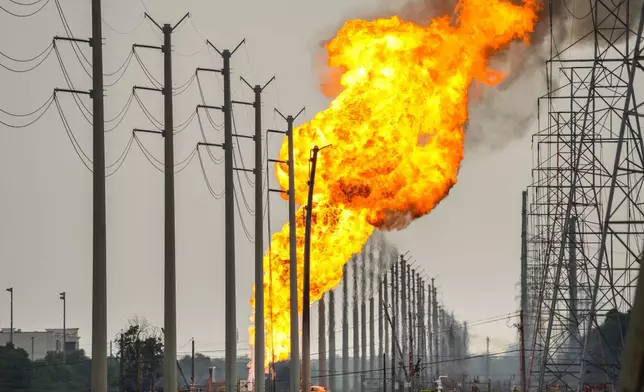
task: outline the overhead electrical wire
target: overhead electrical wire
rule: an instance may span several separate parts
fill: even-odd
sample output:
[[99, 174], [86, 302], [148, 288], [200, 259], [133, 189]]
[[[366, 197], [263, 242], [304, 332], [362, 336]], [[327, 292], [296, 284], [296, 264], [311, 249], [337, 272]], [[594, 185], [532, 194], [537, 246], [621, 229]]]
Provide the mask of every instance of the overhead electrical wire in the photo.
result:
[[110, 30], [118, 34], [123, 35], [128, 35], [133, 33], [139, 29], [142, 25], [145, 19], [145, 14], [141, 14], [141, 18], [137, 24], [131, 30], [127, 31], [121, 31], [115, 28], [109, 24], [105, 18], [102, 18], [102, 21], [105, 26]]
[[26, 63], [31, 62], [38, 59], [36, 64], [26, 69], [18, 69], [12, 68], [4, 64], [0, 63], [0, 67], [12, 72], [23, 73], [29, 72], [34, 70], [40, 66], [50, 56], [53, 51], [54, 45], [52, 41], [48, 47], [37, 55], [31, 58], [27, 59], [21, 59], [15, 58], [4, 53], [0, 51], [0, 56], [4, 57], [14, 62], [21, 63]]
[[20, 6], [30, 6], [35, 5], [44, 1], [49, 1], [47, 0], [36, 0], [32, 2], [28, 3], [25, 3], [14, 0], [9, 0], [9, 2]]
[[[198, 108], [196, 111], [200, 130], [202, 137], [203, 142], [208, 143], [208, 141], [203, 128], [203, 124]], [[224, 157], [219, 158], [215, 157], [210, 148], [210, 146], [205, 146], [209, 148], [207, 148], [208, 153], [212, 161], [216, 164], [220, 164], [224, 162]]]
[[73, 133], [65, 115], [56, 96], [54, 96], [54, 100], [67, 135], [74, 150], [81, 161], [86, 168], [92, 173], [91, 164], [91, 160], [82, 148], [75, 137]]
[[120, 72], [120, 75], [112, 82], [108, 83], [104, 83], [104, 87], [111, 87], [118, 83], [126, 73], [129, 68], [131, 64], [132, 59], [134, 55], [134, 51], [132, 49], [124, 61], [115, 71], [102, 74], [105, 76], [113, 76]]
[[[67, 85], [70, 90], [76, 90], [75, 86], [68, 73], [56, 44], [54, 44], [54, 50], [56, 54], [62, 72]], [[92, 121], [90, 118], [92, 115], [90, 110], [84, 102], [75, 94], [71, 94], [86, 121], [91, 125]]]
[[0, 124], [12, 128], [17, 129], [29, 127], [39, 121], [50, 108], [55, 98], [56, 97], [52, 94], [45, 102], [36, 109], [28, 113], [21, 113], [17, 114], [0, 108], [0, 112], [8, 115], [12, 117], [23, 118], [31, 116], [37, 114], [36, 118], [32, 120], [25, 124], [17, 125], [8, 123], [4, 121], [0, 120]]
[[[44, 0], [45, 2], [38, 8], [34, 11], [30, 13], [24, 14], [19, 14], [11, 11], [5, 8], [1, 5], [0, 4], [0, 9], [12, 16], [20, 18], [27, 18], [35, 15], [39, 13], [49, 2], [49, 0]], [[37, 3], [41, 1], [39, 1], [29, 4], [23, 4], [13, 1], [11, 2], [13, 3], [22, 6], [27, 6], [39, 4]]]
[[197, 148], [197, 154], [199, 161], [203, 177], [207, 187], [211, 196], [217, 200], [221, 200], [224, 196], [224, 191], [218, 192], [215, 191], [210, 181], [209, 180], [201, 154], [200, 150], [201, 149]]
[[[235, 114], [235, 110], [233, 109], [231, 114], [234, 136], [235, 140], [239, 146], [239, 141], [240, 137], [236, 125]], [[252, 187], [254, 186], [254, 180], [251, 179], [247, 171], [244, 171], [244, 175], [249, 185]], [[246, 167], [243, 156], [240, 149], [238, 149], [238, 155], [239, 153], [241, 163], [243, 168], [247, 168]], [[235, 154], [233, 154], [234, 158]]]
[[[213, 120], [212, 118], [209, 110], [205, 110], [208, 118], [211, 125], [215, 130], [219, 131], [223, 130], [224, 127], [223, 120], [221, 124], [216, 124]], [[206, 105], [206, 102], [205, 97], [198, 73], [197, 72], [196, 77], [196, 78], [200, 95], [202, 103], [202, 105]]]
[[152, 125], [159, 130], [162, 131], [164, 130], [164, 124], [153, 116], [142, 101], [135, 90], [133, 90], [133, 95], [139, 105], [139, 106]]
[[[233, 191], [236, 208], [241, 224], [243, 230], [245, 235], [250, 243], [254, 243], [254, 241], [255, 241], [253, 237], [246, 226], [241, 210], [239, 202], [239, 197], [237, 197], [237, 189], [233, 186]], [[241, 191], [243, 195], [243, 191], [239, 190]]]
[[157, 88], [161, 89], [164, 85], [154, 77], [145, 65], [139, 56], [137, 51], [136, 48], [133, 48], [134, 54], [134, 56], [139, 64], [147, 79]]
[[[89, 78], [92, 78], [91, 72], [92, 64], [85, 55], [79, 45], [77, 41], [70, 41], [73, 50], [82, 68]], [[68, 38], [75, 38], [75, 37], [68, 23], [61, 5], [60, 4], [59, 0], [54, 0], [61, 22]], [[90, 71], [86, 67], [86, 65], [90, 67]]]
[[[136, 134], [136, 132], [133, 132], [134, 140], [137, 144], [148, 160], [155, 168], [161, 172], [164, 172], [164, 163], [160, 160], [155, 157], [144, 145]], [[187, 156], [178, 162], [174, 163], [172, 167], [180, 167], [174, 171], [174, 173], [177, 174], [181, 172], [187, 168], [197, 154], [198, 150], [196, 146]], [[157, 166], [157, 162], [160, 166], [162, 167]]]

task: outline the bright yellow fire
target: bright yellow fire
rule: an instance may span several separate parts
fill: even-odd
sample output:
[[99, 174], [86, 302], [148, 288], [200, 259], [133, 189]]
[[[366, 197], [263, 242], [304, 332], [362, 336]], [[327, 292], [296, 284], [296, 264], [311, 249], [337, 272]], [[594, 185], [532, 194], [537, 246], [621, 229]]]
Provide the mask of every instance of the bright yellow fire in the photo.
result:
[[[455, 183], [463, 155], [464, 127], [468, 117], [468, 89], [474, 79], [490, 84], [498, 83], [504, 76], [487, 68], [488, 58], [514, 40], [527, 40], [538, 19], [539, 4], [534, 0], [525, 0], [521, 6], [502, 0], [460, 0], [457, 6], [457, 21], [452, 23], [448, 16], [432, 20], [428, 26], [422, 26], [394, 17], [369, 21], [349, 20], [326, 45], [329, 66], [341, 70], [340, 92], [327, 109], [316, 114], [312, 120], [294, 130], [296, 202], [304, 205], [308, 191], [309, 153], [314, 146], [332, 146], [320, 152], [315, 186], [311, 249], [311, 300], [315, 301], [341, 281], [343, 266], [366, 242], [375, 228], [386, 230], [406, 227], [412, 220], [427, 214], [444, 198]], [[266, 367], [269, 363], [288, 359], [290, 352], [289, 263], [289, 228], [287, 223], [272, 239], [271, 252], [265, 255], [265, 297]], [[304, 210], [298, 210], [297, 235], [299, 298], [302, 298], [302, 260], [304, 233]], [[288, 188], [288, 165], [280, 164], [275, 172], [283, 190]], [[287, 144], [285, 140], [279, 158], [287, 161]], [[254, 327], [250, 327], [250, 343], [254, 343]], [[254, 294], [251, 303], [254, 308]]]

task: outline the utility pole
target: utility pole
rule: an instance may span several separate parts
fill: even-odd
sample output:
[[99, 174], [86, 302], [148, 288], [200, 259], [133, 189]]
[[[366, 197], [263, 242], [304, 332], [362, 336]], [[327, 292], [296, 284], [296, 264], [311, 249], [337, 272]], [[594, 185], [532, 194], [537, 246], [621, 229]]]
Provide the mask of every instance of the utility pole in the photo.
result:
[[393, 305], [393, 313], [391, 325], [391, 354], [392, 392], [395, 392], [396, 378], [396, 344], [398, 337], [397, 325], [398, 309], [398, 282], [397, 277], [398, 265], [395, 258], [391, 266], [392, 280], [391, 293]]
[[522, 308], [520, 311], [519, 329], [520, 335], [520, 355], [521, 377], [521, 392], [527, 392], [526, 375], [525, 350], [524, 319], [524, 312]]
[[329, 353], [328, 357], [329, 365], [328, 372], [330, 379], [328, 383], [330, 388], [332, 391], [337, 390], [338, 383], [335, 375], [336, 373], [336, 356], [335, 323], [335, 291], [331, 290], [329, 293], [329, 307], [328, 312], [329, 326], [328, 330], [329, 334]]
[[194, 338], [192, 338], [191, 351], [191, 386], [195, 386], [195, 343]]
[[6, 289], [6, 291], [10, 293], [10, 342], [13, 346], [14, 342], [14, 314], [13, 310], [14, 308], [13, 304], [14, 296], [14, 292], [13, 287], [11, 287]]
[[349, 306], [348, 295], [348, 287], [349, 283], [348, 278], [348, 271], [347, 264], [343, 264], [342, 292], [343, 296], [342, 313], [342, 386], [342, 391], [348, 391], [349, 389], [348, 375], [349, 371], [349, 323], [348, 310]]
[[358, 286], [358, 258], [354, 255], [351, 260], [352, 264], [353, 292], [353, 359], [352, 357], [353, 366], [352, 370], [354, 373], [354, 383], [353, 390], [357, 389], [361, 378], [359, 376], [361, 371], [360, 366], [360, 328]]
[[[401, 303], [402, 336], [402, 355], [405, 355], [407, 352], [408, 343], [407, 318], [408, 313], [407, 300], [407, 294], [408, 292], [406, 274], [407, 269], [406, 266], [406, 262], [404, 259], [404, 255], [400, 255], [400, 263], [401, 291], [402, 296]], [[401, 360], [405, 360], [402, 357]]]
[[[306, 209], [303, 270], [303, 305], [302, 362], [302, 391], [310, 391], [310, 365], [311, 361], [310, 352], [310, 257], [312, 214], [312, 209], [317, 158], [320, 150], [319, 146], [314, 146], [312, 150], [312, 155], [310, 159], [310, 178], [308, 182], [309, 187], [308, 192], [308, 197]], [[324, 339], [323, 330], [320, 334], [320, 339]]]
[[432, 318], [432, 285], [428, 283], [427, 312], [428, 310], [427, 319], [428, 340], [429, 358], [429, 375], [432, 381], [434, 380], [435, 374], [433, 370], [435, 366], [431, 365], [434, 360], [433, 349], [433, 341]]
[[383, 371], [383, 384], [382, 382], [383, 388], [383, 392], [386, 392], [387, 390], [387, 374], [386, 369], [387, 371], [386, 364], [386, 352], [384, 351], [382, 351], [382, 355], [383, 361], [382, 359]]
[[[384, 345], [383, 347], [384, 342], [383, 319], [383, 292], [384, 282], [379, 278], [378, 287], [378, 339], [378, 352], [384, 356], [385, 350]], [[375, 342], [372, 338], [372, 346], [375, 350]], [[376, 363], [377, 358], [372, 358], [372, 362]], [[384, 274], [386, 277], [386, 269]], [[373, 368], [376, 369], [375, 365]]]
[[[176, 363], [177, 359], [176, 324], [176, 254], [175, 221], [174, 174], [174, 145], [172, 65], [172, 43], [171, 39], [172, 33], [190, 14], [185, 14], [174, 27], [169, 24], [160, 25], [145, 12], [145, 17], [151, 20], [163, 33], [163, 47], [144, 45], [133, 45], [137, 47], [160, 50], [164, 56], [164, 81], [162, 90], [137, 86], [133, 88], [161, 92], [164, 97], [164, 129], [161, 134], [164, 139], [164, 274], [164, 384], [164, 390], [170, 391], [176, 389], [177, 383]], [[135, 129], [134, 132], [158, 133], [160, 132]], [[104, 341], [100, 345], [105, 346]]]
[[107, 305], [106, 228], [105, 173], [104, 112], [103, 73], [103, 58], [102, 19], [101, 0], [92, 0], [92, 38], [90, 42], [92, 49], [92, 71], [93, 87], [91, 97], [93, 101], [93, 232], [92, 311], [92, 345], [91, 386], [92, 392], [107, 392]]
[[[301, 385], [300, 380], [299, 325], [298, 315], [299, 311], [298, 304], [297, 259], [296, 224], [295, 193], [295, 166], [294, 151], [293, 128], [294, 122], [306, 108], [302, 108], [295, 116], [284, 116], [278, 109], [274, 110], [287, 122], [287, 129], [286, 133], [288, 146], [288, 159], [289, 187], [288, 191], [289, 229], [290, 258], [289, 263], [290, 308], [290, 340], [291, 346], [290, 375], [290, 390], [294, 391], [298, 391]], [[281, 132], [279, 131], [269, 130], [269, 132]]]
[[441, 352], [439, 344], [440, 343], [439, 334], [439, 328], [440, 328], [438, 316], [438, 311], [437, 290], [435, 284], [435, 280], [433, 277], [431, 281], [432, 291], [432, 323], [434, 338], [434, 358], [436, 365], [436, 374], [439, 378], [441, 374], [440, 368]]
[[31, 336], [31, 360], [34, 361], [35, 361], [34, 352], [34, 336]]
[[[389, 304], [388, 295], [388, 286], [387, 271], [385, 270], [382, 287], [382, 291], [383, 301], [380, 305], [380, 311], [379, 315], [382, 315], [382, 313]], [[388, 323], [384, 322], [383, 316], [380, 316], [381, 319], [383, 319], [383, 330], [384, 336], [381, 336], [382, 344], [384, 347], [382, 351], [385, 356], [389, 348], [389, 336], [387, 324]]]
[[66, 363], [66, 293], [62, 291], [59, 295], [63, 303], [63, 342], [62, 346], [63, 350], [63, 363]]
[[271, 78], [264, 86], [256, 85], [253, 88], [242, 76], [241, 79], [254, 93], [254, 99], [253, 106], [255, 110], [255, 134], [253, 138], [255, 143], [255, 167], [254, 171], [255, 177], [255, 318], [255, 351], [254, 355], [255, 371], [254, 377], [255, 381], [255, 392], [263, 392], [265, 388], [265, 332], [264, 309], [264, 276], [263, 259], [264, 251], [263, 220], [264, 216], [263, 211], [263, 202], [262, 153], [262, 128], [261, 95], [263, 91], [276, 77]]
[[119, 360], [119, 377], [120, 389], [119, 387], [120, 392], [124, 392], [125, 390], [124, 377], [124, 364], [125, 366], [124, 357], [125, 354], [124, 349], [124, 337], [122, 332], [120, 335], [120, 340], [119, 347], [120, 351]]
[[[490, 385], [490, 357], [489, 344], [490, 340], [489, 337], [486, 337], [486, 360], [485, 364], [486, 372], [486, 377], [488, 381], [488, 385]], [[491, 392], [491, 389], [488, 391]]]
[[327, 385], [326, 376], [327, 372], [326, 365], [327, 358], [326, 345], [326, 312], [325, 295], [324, 293], [318, 302], [318, 331], [319, 339], [318, 344], [319, 366], [319, 375], [320, 385], [326, 387]]

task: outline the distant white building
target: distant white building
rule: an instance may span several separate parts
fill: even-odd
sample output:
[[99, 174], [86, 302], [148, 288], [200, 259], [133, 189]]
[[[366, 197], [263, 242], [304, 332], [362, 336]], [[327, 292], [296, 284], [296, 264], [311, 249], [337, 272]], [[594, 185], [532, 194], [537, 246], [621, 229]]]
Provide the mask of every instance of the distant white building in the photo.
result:
[[[44, 331], [23, 331], [19, 329], [14, 329], [13, 338], [13, 342], [16, 347], [24, 349], [28, 353], [31, 360], [43, 359], [48, 352], [62, 352], [63, 348], [63, 328], [57, 328], [55, 329], [47, 329]], [[78, 328], [66, 328], [66, 340], [65, 338], [67, 352], [73, 351], [79, 349], [79, 341]], [[10, 328], [2, 328], [0, 331], [0, 346], [4, 346], [10, 342]]]

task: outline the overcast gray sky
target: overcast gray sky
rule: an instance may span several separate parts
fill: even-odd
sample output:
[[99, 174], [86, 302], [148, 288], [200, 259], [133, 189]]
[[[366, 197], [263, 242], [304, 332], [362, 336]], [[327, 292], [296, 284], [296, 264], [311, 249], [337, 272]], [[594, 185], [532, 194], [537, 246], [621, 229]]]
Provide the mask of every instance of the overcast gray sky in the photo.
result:
[[[81, 164], [66, 134], [54, 105], [38, 123], [25, 129], [0, 129], [0, 255], [0, 286], [15, 288], [15, 327], [27, 330], [61, 327], [63, 310], [57, 293], [67, 291], [68, 327], [80, 327], [81, 347], [91, 349], [91, 252], [92, 246], [91, 173]], [[517, 309], [520, 238], [520, 193], [530, 180], [531, 157], [528, 126], [500, 148], [471, 148], [466, 154], [457, 185], [433, 213], [413, 223], [407, 230], [386, 235], [400, 250], [407, 251], [430, 276], [436, 276], [441, 300], [462, 320], [474, 321], [513, 312]], [[174, 23], [187, 11], [199, 32], [188, 22], [174, 33], [174, 81], [179, 86], [191, 77], [196, 67], [221, 67], [217, 54], [206, 49], [199, 33], [221, 48], [232, 48], [244, 37], [247, 43], [233, 56], [233, 96], [237, 99], [252, 99], [247, 88], [237, 81], [240, 74], [252, 83], [263, 83], [276, 74], [276, 83], [266, 91], [265, 126], [282, 127], [271, 111], [274, 106], [289, 114], [307, 106], [303, 120], [307, 120], [329, 102], [319, 91], [314, 66], [319, 41], [329, 38], [342, 21], [382, 6], [374, 0], [332, 0], [321, 2], [269, 1], [192, 1], [147, 0], [148, 11], [160, 23]], [[108, 242], [108, 338], [113, 338], [132, 316], [140, 314], [161, 327], [163, 319], [163, 175], [147, 161], [135, 143], [121, 169], [107, 180]], [[224, 355], [224, 257], [223, 200], [215, 200], [207, 191], [197, 157], [176, 177], [178, 333], [180, 351], [189, 351], [187, 343], [194, 336], [197, 350], [214, 355]], [[144, 9], [139, 1], [113, 0], [104, 2], [105, 35], [105, 72], [113, 72], [124, 62], [132, 43], [159, 45], [159, 34], [142, 17]], [[28, 112], [45, 102], [55, 87], [67, 87], [54, 53], [40, 67], [30, 73], [16, 74], [0, 68], [0, 107], [12, 112]], [[65, 35], [53, 1], [32, 18], [17, 19], [0, 12], [0, 51], [18, 58], [31, 57], [45, 48], [55, 35]], [[246, 330], [249, 324], [253, 248], [238, 223], [237, 238], [238, 281], [237, 299], [241, 350], [248, 347]], [[121, 125], [106, 135], [108, 164], [114, 162], [126, 147], [133, 127], [153, 128], [134, 101]], [[123, 78], [107, 90], [106, 119], [113, 119], [128, 99], [133, 85], [151, 86], [134, 59]], [[510, 320], [471, 328], [472, 346], [477, 352], [484, 348], [485, 336], [491, 336], [492, 350], [501, 350], [514, 341], [515, 331]], [[60, 95], [60, 104], [81, 147], [91, 155], [91, 128], [69, 95]], [[90, 34], [90, 6], [88, 1], [73, 0], [60, 2], [75, 36], [86, 39]], [[60, 53], [77, 89], [90, 89], [91, 83], [67, 42], [59, 42]], [[196, 83], [175, 98], [175, 125], [189, 117], [200, 100]], [[196, 120], [175, 138], [177, 163], [191, 153], [201, 134]], [[214, 76], [204, 75], [202, 79], [209, 105], [221, 105], [221, 85]], [[154, 51], [140, 50], [140, 57], [156, 78], [162, 80], [162, 56]], [[286, 221], [286, 203], [273, 195], [271, 207], [274, 232]], [[162, 97], [154, 92], [140, 92], [140, 97], [156, 118], [162, 119]], [[223, 191], [223, 167], [205, 158], [208, 175], [216, 191]], [[143, 144], [159, 161], [163, 159], [162, 140], [154, 135], [140, 135]], [[252, 114], [244, 109], [237, 109], [236, 122], [242, 132], [251, 132]], [[9, 327], [9, 296], [0, 296], [0, 326]], [[224, 136], [204, 122], [210, 142], [220, 142]], [[252, 164], [252, 144], [240, 146], [248, 164]], [[275, 157], [282, 140], [271, 139], [269, 154]], [[252, 233], [252, 218], [242, 206], [243, 218]], [[534, 106], [534, 99], [526, 100], [528, 113]], [[246, 184], [249, 203], [253, 203], [251, 188]], [[131, 34], [117, 34], [112, 28], [126, 33], [140, 24]], [[117, 79], [106, 76], [106, 85]], [[8, 3], [17, 12], [27, 12]], [[3, 64], [16, 66], [2, 57]], [[91, 109], [89, 98], [81, 98]], [[90, 59], [90, 48], [83, 48]], [[3, 115], [2, 120], [17, 122]]]

